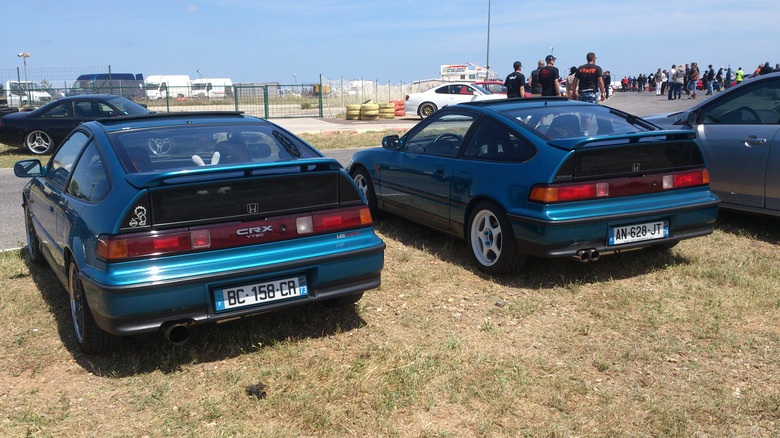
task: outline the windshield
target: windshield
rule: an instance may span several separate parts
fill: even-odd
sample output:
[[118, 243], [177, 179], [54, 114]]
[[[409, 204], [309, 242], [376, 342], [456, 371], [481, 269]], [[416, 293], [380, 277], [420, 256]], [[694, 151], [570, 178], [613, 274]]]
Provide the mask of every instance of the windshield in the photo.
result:
[[155, 90], [159, 89], [160, 85], [160, 83], [155, 83], [149, 82], [145, 84], [145, 89], [150, 90]]
[[192, 89], [193, 91], [198, 90], [203, 90], [207, 88], [207, 84], [205, 83], [195, 83], [193, 84], [192, 85]]
[[190, 168], [274, 162], [323, 157], [320, 153], [299, 139], [271, 124], [261, 123], [246, 123], [224, 124], [178, 126], [128, 130], [111, 133], [109, 137], [118, 155], [123, 158], [123, 165], [128, 173], [169, 171]]
[[501, 111], [501, 114], [514, 120], [520, 125], [545, 140], [591, 137], [609, 135], [634, 133], [654, 130], [653, 126], [642, 120], [630, 115], [599, 105], [563, 105], [559, 106], [538, 107]]

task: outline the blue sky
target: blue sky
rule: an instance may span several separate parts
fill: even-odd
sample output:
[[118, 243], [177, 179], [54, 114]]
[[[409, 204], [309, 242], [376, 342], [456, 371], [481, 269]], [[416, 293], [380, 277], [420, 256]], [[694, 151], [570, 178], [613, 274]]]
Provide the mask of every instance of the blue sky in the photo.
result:
[[[18, 52], [29, 52], [28, 67], [46, 67], [111, 65], [112, 71], [151, 74], [186, 74], [195, 79], [199, 68], [203, 77], [230, 77], [235, 82], [317, 83], [320, 74], [327, 79], [362, 79], [396, 83], [438, 77], [440, 65], [472, 62], [484, 65], [487, 60], [488, 0], [405, 0], [365, 1], [343, 0], [299, 1], [185, 0], [133, 1], [2, 0], [3, 33], [0, 49], [0, 70], [22, 66]], [[588, 51], [596, 52], [599, 66], [612, 71], [613, 78], [670, 67], [672, 63], [696, 61], [701, 65], [742, 67], [751, 72], [761, 62], [780, 63], [780, 4], [777, 0], [684, 2], [574, 1], [534, 2], [491, 0], [489, 65], [501, 77], [507, 76], [515, 59], [523, 62], [526, 75], [553, 48], [560, 70], [582, 64]]]

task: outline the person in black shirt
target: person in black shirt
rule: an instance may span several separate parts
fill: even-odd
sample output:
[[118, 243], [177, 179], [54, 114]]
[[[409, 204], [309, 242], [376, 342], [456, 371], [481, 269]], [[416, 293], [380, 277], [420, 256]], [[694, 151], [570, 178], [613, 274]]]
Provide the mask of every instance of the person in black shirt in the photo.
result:
[[596, 58], [595, 53], [591, 52], [586, 55], [587, 63], [580, 66], [575, 74], [574, 82], [573, 86], [576, 93], [578, 89], [578, 100], [595, 103], [599, 100], [599, 90], [600, 92], [600, 100], [604, 100], [606, 96], [602, 70], [595, 62]]
[[539, 81], [539, 72], [544, 66], [544, 61], [538, 61], [538, 65], [537, 69], [533, 70], [531, 74], [530, 81], [530, 86], [532, 95], [537, 96], [541, 95], [542, 91], [541, 85]]
[[542, 91], [541, 96], [561, 96], [560, 85], [558, 81], [559, 76], [559, 72], [557, 68], [553, 66], [554, 62], [556, 58], [551, 55], [547, 55], [545, 59], [547, 65], [539, 70], [539, 82], [541, 83]]
[[507, 98], [520, 97], [525, 97], [524, 91], [525, 81], [525, 76], [521, 73], [522, 65], [520, 61], [515, 61], [513, 65], [514, 71], [508, 75], [504, 83], [507, 89]]

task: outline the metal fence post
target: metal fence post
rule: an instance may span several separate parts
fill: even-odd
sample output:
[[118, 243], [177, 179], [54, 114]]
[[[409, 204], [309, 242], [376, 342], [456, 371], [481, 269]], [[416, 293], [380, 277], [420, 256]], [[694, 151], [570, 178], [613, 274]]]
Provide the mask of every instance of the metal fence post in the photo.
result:
[[322, 80], [322, 76], [320, 73], [319, 90], [319, 117], [322, 118], [323, 116], [323, 98], [324, 90]]
[[264, 89], [263, 93], [264, 97], [263, 96], [264, 102], [264, 119], [268, 119], [269, 117], [269, 98], [268, 85], [264, 85], [263, 87]]
[[233, 87], [234, 103], [235, 111], [239, 111], [239, 103], [238, 86], [234, 84]]

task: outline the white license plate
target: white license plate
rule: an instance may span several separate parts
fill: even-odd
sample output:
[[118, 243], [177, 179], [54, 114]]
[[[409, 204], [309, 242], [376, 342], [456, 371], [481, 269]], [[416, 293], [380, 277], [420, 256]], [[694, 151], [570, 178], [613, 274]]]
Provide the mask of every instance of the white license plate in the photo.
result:
[[300, 276], [229, 288], [216, 290], [214, 292], [216, 312], [220, 312], [237, 308], [257, 305], [306, 296], [308, 295], [307, 285], [305, 276]]
[[609, 240], [609, 246], [635, 242], [652, 240], [665, 238], [669, 236], [668, 221], [657, 221], [653, 222], [614, 227], [610, 229]]

